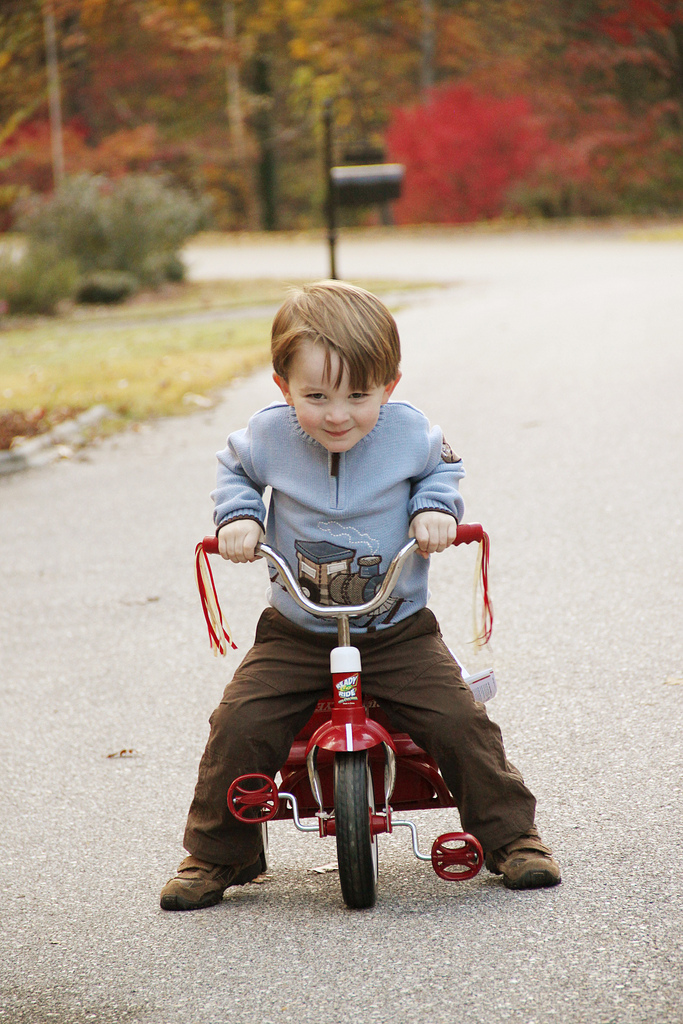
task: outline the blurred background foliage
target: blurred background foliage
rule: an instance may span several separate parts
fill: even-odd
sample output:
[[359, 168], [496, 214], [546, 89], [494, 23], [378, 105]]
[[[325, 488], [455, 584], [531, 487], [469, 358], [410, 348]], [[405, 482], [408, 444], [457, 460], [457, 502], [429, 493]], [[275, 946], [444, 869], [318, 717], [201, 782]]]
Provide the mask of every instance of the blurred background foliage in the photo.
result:
[[157, 289], [167, 281], [180, 282], [184, 276], [184, 265], [179, 254], [183, 243], [206, 223], [207, 202], [157, 175], [129, 174], [114, 178], [83, 172], [64, 178], [52, 194], [28, 194], [17, 204], [20, 211], [15, 224], [25, 236], [24, 245], [0, 249], [0, 296], [10, 313], [52, 314], [62, 299], [104, 304], [123, 301], [142, 288]]
[[[34, 199], [53, 190], [45, 20], [46, 3], [54, 15], [66, 174], [114, 184], [127, 175], [164, 176], [165, 186], [183, 198], [190, 222], [196, 202], [217, 230], [304, 229], [323, 222], [322, 107], [325, 98], [334, 99], [337, 162], [358, 148], [378, 148], [407, 167], [404, 195], [393, 207], [398, 222], [464, 222], [510, 215], [550, 217], [671, 214], [683, 208], [683, 4], [677, 0], [377, 0], [48, 0], [2, 0], [0, 7], [0, 230], [17, 229]], [[110, 247], [94, 270], [127, 271]], [[370, 222], [374, 212], [345, 215]]]

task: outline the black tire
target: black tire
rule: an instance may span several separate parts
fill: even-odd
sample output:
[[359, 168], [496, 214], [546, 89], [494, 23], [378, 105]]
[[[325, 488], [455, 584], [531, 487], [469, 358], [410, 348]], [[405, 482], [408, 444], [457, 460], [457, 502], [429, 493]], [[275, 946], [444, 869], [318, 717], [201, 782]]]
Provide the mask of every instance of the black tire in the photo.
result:
[[378, 872], [377, 836], [372, 836], [370, 826], [370, 813], [374, 812], [374, 799], [371, 776], [368, 765], [367, 751], [336, 753], [334, 764], [334, 798], [338, 865], [342, 894], [345, 902], [350, 908], [361, 909], [374, 906], [376, 900]]

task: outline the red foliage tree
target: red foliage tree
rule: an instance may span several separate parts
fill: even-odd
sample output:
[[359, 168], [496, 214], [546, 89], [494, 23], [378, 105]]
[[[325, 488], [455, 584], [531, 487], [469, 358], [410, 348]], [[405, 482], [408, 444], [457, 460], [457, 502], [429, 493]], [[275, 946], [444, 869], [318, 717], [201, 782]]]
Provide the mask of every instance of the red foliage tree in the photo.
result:
[[395, 111], [386, 136], [387, 147], [392, 159], [405, 164], [406, 176], [403, 195], [395, 205], [395, 215], [398, 223], [435, 222], [458, 223], [494, 217], [502, 213], [508, 191], [537, 165], [550, 150], [549, 140], [524, 96], [515, 96], [503, 99], [477, 93], [468, 86], [458, 85], [435, 90], [427, 103]]
[[604, 32], [618, 44], [628, 46], [636, 44], [648, 36], [660, 36], [669, 34], [675, 24], [683, 21], [683, 13], [678, 2], [661, 2], [661, 0], [626, 0], [626, 2], [601, 3], [602, 11], [597, 11], [593, 24], [599, 32]]
[[568, 213], [650, 213], [656, 210], [678, 211], [683, 201], [683, 4], [678, 0], [588, 0], [583, 9], [584, 18], [574, 26], [573, 35], [562, 55], [562, 64], [557, 77], [564, 82], [564, 99], [549, 116], [554, 138], [563, 141], [563, 158], [554, 171], [556, 187], [564, 182], [574, 189], [575, 201]]

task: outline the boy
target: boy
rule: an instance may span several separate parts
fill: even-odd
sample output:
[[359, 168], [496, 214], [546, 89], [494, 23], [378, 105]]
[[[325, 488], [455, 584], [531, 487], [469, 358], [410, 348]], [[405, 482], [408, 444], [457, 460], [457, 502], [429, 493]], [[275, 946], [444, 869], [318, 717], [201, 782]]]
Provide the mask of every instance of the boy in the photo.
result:
[[[463, 464], [421, 412], [406, 403], [388, 401], [399, 380], [400, 344], [394, 319], [379, 299], [360, 288], [329, 280], [292, 292], [273, 320], [271, 347], [275, 381], [285, 400], [255, 413], [246, 429], [232, 434], [219, 459], [214, 515], [221, 555], [234, 562], [252, 562], [263, 537], [287, 558], [318, 603], [351, 603], [334, 585], [339, 576], [363, 593], [358, 603], [368, 600], [381, 563], [386, 566], [408, 536], [415, 536], [422, 557], [408, 561], [390, 600], [364, 621], [352, 620], [353, 643], [361, 649], [364, 693], [377, 699], [395, 726], [434, 756], [457, 804], [463, 828], [477, 836], [486, 854], [486, 865], [512, 889], [551, 886], [560, 882], [560, 869], [534, 827], [535, 800], [516, 769], [506, 759], [499, 730], [465, 684], [427, 605], [428, 557], [452, 545], [464, 508], [458, 489]], [[274, 776], [286, 759], [293, 738], [309, 718], [319, 698], [326, 696], [330, 649], [337, 644], [336, 624], [310, 616], [293, 602], [272, 571], [269, 604], [258, 623], [254, 646], [242, 661], [210, 721], [211, 726], [183, 842], [190, 854], [161, 892], [162, 909], [191, 910], [219, 903], [227, 886], [246, 884], [260, 872], [260, 826], [239, 823], [228, 811], [225, 794], [234, 778], [250, 771]], [[336, 575], [314, 568], [339, 564], [351, 571], [355, 559], [359, 569]], [[268, 515], [261, 496], [267, 485], [272, 488]]]

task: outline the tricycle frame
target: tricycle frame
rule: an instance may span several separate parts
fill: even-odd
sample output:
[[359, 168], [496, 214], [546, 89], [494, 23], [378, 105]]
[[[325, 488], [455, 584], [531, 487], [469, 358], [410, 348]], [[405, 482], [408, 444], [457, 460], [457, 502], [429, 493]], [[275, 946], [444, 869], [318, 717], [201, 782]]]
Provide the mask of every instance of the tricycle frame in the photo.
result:
[[[376, 701], [362, 696], [360, 651], [351, 644], [349, 619], [367, 614], [381, 606], [391, 592], [407, 559], [418, 547], [413, 538], [397, 552], [376, 595], [363, 605], [319, 605], [307, 598], [285, 559], [266, 543], [260, 545], [257, 552], [277, 568], [284, 586], [298, 606], [312, 615], [337, 620], [338, 646], [331, 651], [332, 700], [320, 700], [310, 721], [294, 740], [286, 764], [280, 769], [281, 786], [267, 776], [253, 773], [236, 778], [228, 792], [228, 807], [237, 819], [248, 823], [261, 822], [265, 833], [269, 819], [291, 819], [298, 830], [336, 838], [341, 887], [346, 905], [357, 909], [375, 904], [378, 878], [377, 836], [402, 826], [410, 829], [413, 851], [418, 860], [431, 862], [438, 876], [447, 880], [462, 880], [473, 877], [483, 865], [483, 851], [476, 838], [465, 832], [447, 833], [437, 838], [429, 855], [420, 853], [415, 823], [395, 817], [395, 810], [456, 806], [434, 760], [405, 734], [395, 732]], [[455, 544], [481, 541], [485, 535], [478, 523], [459, 527]], [[205, 538], [202, 546], [205, 553], [218, 551], [216, 538]], [[316, 824], [303, 824], [305, 817], [316, 817]]]

